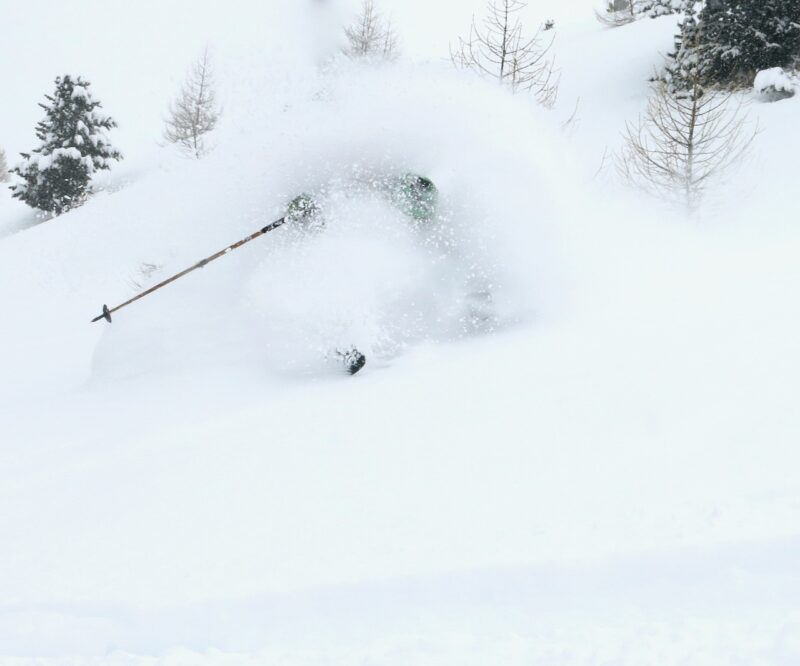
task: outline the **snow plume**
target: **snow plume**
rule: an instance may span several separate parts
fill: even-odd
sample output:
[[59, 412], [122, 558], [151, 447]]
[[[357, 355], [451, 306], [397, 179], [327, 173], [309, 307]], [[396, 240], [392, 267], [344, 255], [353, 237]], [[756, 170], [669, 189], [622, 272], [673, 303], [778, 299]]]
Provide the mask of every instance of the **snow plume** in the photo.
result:
[[[432, 66], [416, 72], [400, 67], [376, 69], [345, 65], [322, 83], [325, 89], [323, 100], [294, 115], [290, 122], [298, 128], [285, 148], [283, 163], [289, 165], [283, 201], [305, 190], [322, 197], [329, 225], [325, 232], [287, 249], [278, 238], [267, 241], [274, 246], [250, 282], [250, 301], [261, 303], [266, 320], [274, 323], [285, 313], [283, 335], [264, 335], [270, 339], [291, 337], [287, 331], [331, 332], [332, 339], [315, 343], [325, 347], [354, 341], [368, 349], [395, 350], [418, 339], [445, 339], [490, 330], [528, 317], [542, 305], [540, 288], [550, 262], [552, 245], [546, 229], [554, 221], [545, 177], [535, 158], [542, 145], [543, 124], [526, 136], [505, 128], [525, 126], [520, 117], [532, 110], [489, 85], [476, 96], [482, 84]], [[437, 218], [423, 225], [412, 225], [369, 185], [374, 181], [405, 173], [421, 174], [433, 180], [441, 191]], [[331, 132], [330, 118], [336, 118], [337, 131]], [[486, 99], [485, 105], [475, 105], [475, 99]], [[533, 188], [535, 204], [529, 203]]]
[[[198, 350], [214, 348], [214, 359], [235, 355], [249, 364], [320, 367], [325, 354], [354, 344], [378, 361], [422, 340], [448, 340], [492, 332], [533, 317], [559, 296], [553, 286], [554, 244], [550, 234], [555, 220], [546, 168], [558, 170], [558, 164], [540, 165], [538, 156], [559, 154], [548, 145], [549, 121], [529, 103], [445, 66], [366, 66], [341, 60], [325, 74], [290, 91], [287, 104], [264, 109], [264, 124], [236, 142], [233, 135], [196, 175], [187, 174], [182, 185], [201, 211], [176, 210], [176, 224], [191, 228], [194, 236], [205, 225], [221, 246], [281, 215], [290, 201], [301, 193], [310, 193], [323, 207], [324, 229], [307, 234], [289, 225], [221, 262], [213, 271], [217, 285], [194, 276], [138, 307], [140, 323], [126, 323], [126, 336], [137, 337], [136, 345], [153, 346], [152, 353], [135, 354], [137, 368], [183, 359], [189, 365], [204, 364]], [[435, 219], [421, 224], [401, 213], [378, 184], [406, 174], [429, 177], [439, 189], [439, 205]], [[162, 278], [183, 267], [177, 260], [157, 261], [151, 256], [138, 261], [165, 264], [157, 276]], [[153, 320], [172, 321], [169, 328], [145, 329], [151, 307]], [[210, 189], [193, 178], [213, 178], [212, 174], [228, 174]], [[218, 228], [222, 219], [240, 220], [225, 236]], [[220, 198], [232, 207], [210, 218]], [[130, 349], [118, 338], [113, 346], [127, 354]], [[223, 313], [209, 323], [209, 312]], [[119, 360], [101, 365], [124, 366]], [[181, 317], [170, 314], [178, 306]]]

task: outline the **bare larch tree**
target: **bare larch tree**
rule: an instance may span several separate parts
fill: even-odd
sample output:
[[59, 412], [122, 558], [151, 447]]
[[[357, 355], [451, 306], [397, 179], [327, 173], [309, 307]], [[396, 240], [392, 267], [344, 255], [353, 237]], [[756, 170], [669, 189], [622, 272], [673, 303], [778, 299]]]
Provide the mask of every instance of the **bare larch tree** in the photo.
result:
[[343, 52], [350, 58], [378, 58], [388, 60], [392, 60], [397, 57], [399, 50], [399, 38], [391, 20], [384, 18], [375, 7], [374, 0], [362, 0], [361, 8], [353, 23], [344, 28], [347, 45]]
[[210, 55], [207, 49], [194, 64], [176, 100], [171, 104], [165, 130], [164, 136], [167, 141], [177, 144], [184, 153], [196, 159], [203, 157], [210, 150], [206, 135], [216, 127], [221, 112], [217, 105], [214, 78]]
[[502, 85], [507, 85], [514, 91], [532, 91], [543, 105], [551, 107], [557, 97], [558, 83], [553, 60], [549, 55], [554, 40], [543, 40], [541, 27], [531, 36], [526, 36], [519, 14], [528, 4], [522, 0], [490, 0], [486, 15], [480, 24], [473, 18], [468, 38], [459, 38], [457, 47], [451, 50], [451, 59], [455, 65], [471, 69], [498, 80]]
[[684, 205], [689, 213], [695, 212], [710, 182], [723, 174], [743, 157], [757, 134], [757, 128], [749, 128], [740, 106], [733, 102], [731, 95], [707, 92], [695, 84], [691, 89], [680, 94], [671, 93], [665, 83], [658, 83], [644, 113], [635, 123], [627, 123], [624, 135], [624, 146], [617, 160], [617, 167], [622, 176], [635, 185], [669, 200], [676, 200]]

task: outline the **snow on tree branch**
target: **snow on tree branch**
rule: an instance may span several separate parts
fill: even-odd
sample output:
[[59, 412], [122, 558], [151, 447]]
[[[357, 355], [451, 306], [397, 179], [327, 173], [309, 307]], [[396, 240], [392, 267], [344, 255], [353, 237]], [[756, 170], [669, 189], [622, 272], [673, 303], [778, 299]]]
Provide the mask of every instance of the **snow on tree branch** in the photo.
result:
[[686, 4], [687, 0], [608, 0], [605, 9], [601, 12], [595, 10], [595, 15], [598, 21], [608, 27], [617, 27], [631, 23], [644, 16], [652, 18], [679, 13]]

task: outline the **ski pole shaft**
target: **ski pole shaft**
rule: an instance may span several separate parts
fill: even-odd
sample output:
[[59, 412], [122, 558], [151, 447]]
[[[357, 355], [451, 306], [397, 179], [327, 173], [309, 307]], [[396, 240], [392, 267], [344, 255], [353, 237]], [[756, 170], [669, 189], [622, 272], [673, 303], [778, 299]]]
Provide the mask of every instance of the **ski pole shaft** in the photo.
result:
[[245, 238], [221, 250], [139, 294], [125, 302], [113, 308], [109, 308], [104, 304], [102, 314], [92, 319], [92, 323], [104, 319], [111, 323], [111, 314], [135, 302], [168, 285], [186, 275], [218, 259], [265, 234], [278, 228], [287, 222], [289, 216], [284, 216]]

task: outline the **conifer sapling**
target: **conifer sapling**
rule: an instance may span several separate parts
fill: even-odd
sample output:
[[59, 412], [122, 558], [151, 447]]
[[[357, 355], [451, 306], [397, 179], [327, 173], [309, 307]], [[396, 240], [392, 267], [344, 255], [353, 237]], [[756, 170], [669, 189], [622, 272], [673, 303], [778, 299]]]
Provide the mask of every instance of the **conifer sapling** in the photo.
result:
[[21, 177], [22, 182], [11, 186], [14, 197], [41, 211], [58, 216], [84, 203], [91, 193], [91, 181], [96, 171], [109, 170], [112, 161], [119, 161], [123, 157], [108, 141], [106, 132], [118, 126], [114, 120], [100, 112], [101, 103], [93, 98], [89, 89], [90, 83], [83, 78], [67, 75], [56, 78], [54, 94], [45, 96], [47, 102], [39, 104], [45, 110], [45, 118], [36, 126], [36, 134], [41, 144], [29, 153], [21, 153], [23, 160], [11, 172]]
[[800, 2], [796, 0], [709, 0], [703, 4], [687, 0], [683, 10], [684, 15], [667, 70], [667, 79], [674, 90], [689, 89], [695, 77], [703, 86], [720, 85], [726, 87], [751, 86], [753, 78], [758, 71], [775, 67], [792, 67], [800, 57]]

